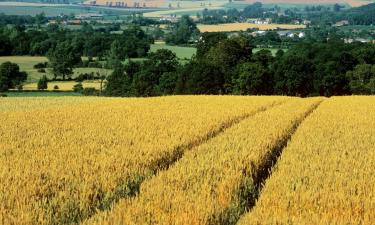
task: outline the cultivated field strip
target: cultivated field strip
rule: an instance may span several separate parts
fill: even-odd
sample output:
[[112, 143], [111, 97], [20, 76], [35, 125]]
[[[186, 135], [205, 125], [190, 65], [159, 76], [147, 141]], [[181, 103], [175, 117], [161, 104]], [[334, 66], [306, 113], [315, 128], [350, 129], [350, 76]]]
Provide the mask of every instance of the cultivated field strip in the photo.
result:
[[25, 98], [23, 97], [1, 98], [0, 96], [0, 112], [19, 111], [29, 110], [36, 109], [42, 109], [58, 107], [71, 106], [83, 104], [95, 103], [98, 98], [94, 97], [84, 97], [86, 98], [78, 97], [29, 97]]
[[241, 119], [292, 99], [287, 97], [262, 97], [186, 96], [184, 97], [166, 97], [141, 99], [122, 99], [96, 98], [95, 103], [79, 104], [81, 105], [19, 111], [0, 112], [0, 224], [68, 224], [75, 223], [94, 214], [99, 210], [107, 209], [118, 199], [133, 195], [138, 191], [139, 184], [160, 169], [166, 168], [181, 156], [184, 151], [195, 145], [207, 140], [213, 135]]
[[242, 219], [239, 224], [370, 224], [374, 224], [375, 218], [375, 181], [374, 177], [375, 165], [375, 97], [334, 97], [326, 101], [309, 117], [301, 125], [282, 154], [272, 175], [266, 182], [259, 199], [253, 210]]
[[86, 224], [234, 224], [250, 203], [255, 200], [257, 193], [256, 185], [262, 177], [264, 166], [269, 164], [269, 162], [294, 131], [296, 126], [324, 99], [315, 97], [312, 99], [294, 99], [244, 120], [216, 137], [186, 153], [180, 160], [167, 170], [159, 172], [157, 176], [142, 183], [139, 195], [132, 199], [122, 200], [109, 211], [100, 213], [88, 220]]

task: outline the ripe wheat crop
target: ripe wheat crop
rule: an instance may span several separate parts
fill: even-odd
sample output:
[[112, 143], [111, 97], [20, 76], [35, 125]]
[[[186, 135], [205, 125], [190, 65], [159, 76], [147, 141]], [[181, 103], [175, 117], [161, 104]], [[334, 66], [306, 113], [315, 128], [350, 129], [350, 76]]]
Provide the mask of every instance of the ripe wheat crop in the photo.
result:
[[[135, 99], [107, 98], [92, 98], [76, 100], [77, 104], [69, 104], [73, 98], [62, 98], [58, 100], [39, 98], [43, 103], [34, 98], [0, 99], [0, 224], [69, 224], [76, 223], [95, 214], [99, 210], [106, 210], [119, 199], [134, 195], [137, 191], [139, 184], [160, 169], [166, 168], [192, 146], [198, 144], [232, 123], [290, 99], [286, 97], [279, 97], [183, 96], [178, 97], [143, 98]], [[48, 106], [48, 102], [55, 105]]]
[[273, 174], [267, 182], [254, 209], [241, 220], [239, 224], [370, 224], [374, 224], [375, 218], [375, 181], [374, 177], [375, 165], [375, 97], [334, 97], [326, 101], [309, 117], [301, 125], [288, 146], [284, 151]]
[[311, 99], [294, 99], [248, 118], [205, 143], [196, 147], [184, 155], [184, 157], [166, 171], [161, 172], [155, 177], [144, 182], [141, 186], [140, 193], [136, 198], [120, 201], [112, 210], [98, 214], [86, 222], [86, 224], [207, 224], [233, 224], [246, 209], [248, 200], [253, 200], [256, 193], [255, 183], [260, 179], [261, 172], [270, 159], [287, 140], [293, 132], [296, 125], [321, 102], [322, 98], [313, 98]]

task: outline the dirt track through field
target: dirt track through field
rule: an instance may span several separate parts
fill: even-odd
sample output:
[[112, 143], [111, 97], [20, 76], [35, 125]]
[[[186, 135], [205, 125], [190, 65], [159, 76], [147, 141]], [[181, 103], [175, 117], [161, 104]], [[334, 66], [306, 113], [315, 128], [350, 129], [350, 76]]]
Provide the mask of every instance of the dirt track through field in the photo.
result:
[[[251, 211], [255, 205], [260, 196], [263, 187], [267, 179], [271, 176], [272, 172], [272, 168], [277, 164], [277, 162], [283, 151], [287, 146], [292, 137], [296, 132], [301, 123], [317, 109], [321, 104], [325, 100], [322, 100], [315, 105], [306, 113], [305, 117], [300, 120], [295, 121], [294, 126], [288, 136], [281, 140], [280, 141], [279, 145], [275, 146], [271, 153], [268, 157], [268, 159], [264, 161], [263, 165], [260, 166], [261, 169], [256, 172], [253, 176], [252, 179], [255, 185], [255, 199], [253, 195], [251, 199], [244, 199], [247, 203], [247, 211]], [[235, 223], [228, 223], [233, 225], [238, 222], [236, 220]]]

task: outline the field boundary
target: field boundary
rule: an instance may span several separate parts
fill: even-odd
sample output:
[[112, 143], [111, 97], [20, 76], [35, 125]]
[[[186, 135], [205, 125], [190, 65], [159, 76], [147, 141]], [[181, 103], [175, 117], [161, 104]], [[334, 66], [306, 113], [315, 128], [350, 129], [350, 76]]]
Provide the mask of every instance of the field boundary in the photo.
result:
[[289, 142], [298, 129], [301, 123], [308, 117], [320, 106], [324, 99], [312, 105], [310, 109], [306, 112], [304, 116], [299, 119], [295, 121], [288, 135], [278, 141], [274, 148], [272, 148], [268, 155], [265, 156], [265, 160], [261, 163], [258, 170], [252, 172], [250, 176], [244, 175], [245, 178], [238, 190], [239, 190], [236, 194], [240, 200], [240, 205], [241, 207], [237, 209], [238, 218], [231, 217], [233, 209], [230, 208], [222, 212], [220, 216], [224, 222], [224, 224], [233, 225], [237, 224], [238, 220], [246, 213], [250, 212], [256, 205], [256, 203], [260, 196], [263, 187], [268, 178], [272, 175], [272, 171], [283, 151], [287, 146]]
[[[184, 153], [185, 153], [207, 142], [212, 139], [244, 120], [252, 117], [259, 113], [266, 111], [276, 106], [282, 105], [289, 100], [281, 100], [281, 101], [272, 103], [272, 104], [260, 108], [254, 112], [245, 114], [245, 115], [235, 117], [222, 123], [215, 129], [202, 136], [195, 139], [186, 144], [181, 145], [176, 147], [171, 154], [164, 157], [158, 160], [151, 164], [148, 175], [146, 176], [136, 175], [130, 180], [118, 185], [115, 189], [113, 194], [111, 198], [104, 199], [101, 203], [100, 207], [92, 214], [87, 217], [74, 221], [78, 223], [91, 218], [102, 211], [111, 210], [113, 205], [117, 203], [122, 199], [135, 197], [139, 193], [141, 184], [145, 181], [157, 175], [159, 172], [167, 170], [183, 157]], [[107, 193], [101, 193], [104, 195]]]

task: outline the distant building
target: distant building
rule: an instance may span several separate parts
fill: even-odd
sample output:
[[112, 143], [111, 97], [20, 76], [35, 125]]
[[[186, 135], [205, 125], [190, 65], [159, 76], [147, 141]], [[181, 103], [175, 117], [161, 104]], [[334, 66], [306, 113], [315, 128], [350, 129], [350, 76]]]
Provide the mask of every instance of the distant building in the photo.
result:
[[95, 13], [87, 13], [83, 14], [80, 14], [75, 16], [75, 19], [100, 19], [104, 17], [104, 15]]
[[261, 25], [266, 24], [271, 24], [272, 22], [273, 21], [269, 18], [265, 18], [267, 19], [248, 19], [247, 22], [250, 23]]
[[349, 21], [347, 20], [344, 20], [336, 22], [337, 23], [333, 25], [336, 27], [339, 27], [349, 25]]
[[174, 23], [178, 22], [178, 18], [175, 16], [164, 16], [162, 17], [158, 20], [163, 21], [168, 21]]
[[350, 38], [345, 38], [344, 41], [344, 43], [349, 44], [356, 42], [367, 43], [371, 43], [371, 40], [362, 38], [358, 38], [354, 39]]
[[304, 32], [300, 32], [298, 35], [299, 38], [304, 38], [306, 36]]
[[83, 22], [80, 20], [69, 20], [68, 19], [67, 24], [72, 25], [79, 25]]
[[254, 37], [266, 35], [265, 34], [268, 32], [264, 31], [255, 31], [249, 34]]

